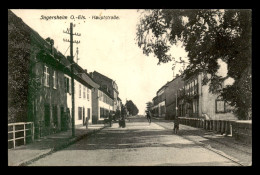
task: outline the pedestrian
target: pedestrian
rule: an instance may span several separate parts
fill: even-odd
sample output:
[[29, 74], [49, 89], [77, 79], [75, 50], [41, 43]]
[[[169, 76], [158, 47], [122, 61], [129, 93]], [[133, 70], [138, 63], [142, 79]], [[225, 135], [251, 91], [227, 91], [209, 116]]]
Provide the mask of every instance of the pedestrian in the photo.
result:
[[112, 115], [110, 111], [109, 113], [109, 122], [111, 128], [112, 126]]
[[125, 126], [125, 117], [127, 113], [126, 108], [123, 104], [121, 107], [121, 117], [119, 121], [119, 127], [121, 127], [125, 128], [126, 124]]
[[85, 121], [86, 129], [88, 129], [89, 120], [89, 116], [87, 116]]
[[149, 111], [147, 111], [147, 119], [150, 125], [151, 121], [151, 112]]
[[176, 135], [178, 133], [179, 127], [179, 119], [177, 115], [174, 120], [174, 126], [173, 131]]

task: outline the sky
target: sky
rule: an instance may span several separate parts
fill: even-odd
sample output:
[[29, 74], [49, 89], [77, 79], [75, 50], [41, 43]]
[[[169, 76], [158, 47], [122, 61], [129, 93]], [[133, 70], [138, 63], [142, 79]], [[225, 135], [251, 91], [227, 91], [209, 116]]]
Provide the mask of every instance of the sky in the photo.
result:
[[[173, 62], [157, 64], [159, 60], [152, 55], [148, 56], [144, 55], [136, 43], [136, 29], [141, 13], [134, 9], [129, 10], [125, 9], [116, 10], [94, 9], [87, 10], [85, 9], [70, 10], [52, 9], [37, 10], [31, 9], [11, 9], [15, 14], [23, 20], [26, 24], [37, 32], [45, 39], [49, 37], [54, 40], [54, 47], [64, 55], [69, 57], [69, 42], [64, 42], [63, 39], [70, 39], [68, 34], [64, 33], [70, 26], [71, 21], [74, 25], [73, 32], [80, 33], [82, 36], [74, 36], [74, 40], [80, 41], [80, 44], [74, 44], [74, 54], [75, 56], [77, 46], [79, 51], [78, 58], [79, 56], [78, 64], [89, 72], [96, 71], [112, 79], [117, 83], [119, 91], [119, 95], [124, 105], [127, 100], [132, 100], [139, 110], [139, 114], [144, 114], [146, 103], [156, 96], [156, 93], [163, 85], [172, 80], [174, 75], [178, 74], [180, 67], [178, 64], [173, 72], [172, 67]], [[187, 53], [180, 44], [171, 48], [170, 53], [173, 57], [177, 58], [181, 57], [187, 61]], [[227, 72], [227, 65], [219, 59], [218, 63], [220, 64], [219, 75], [225, 76]], [[111, 16], [115, 19], [101, 19], [96, 17], [103, 17], [105, 16]], [[49, 18], [57, 15], [63, 17], [60, 19]], [[228, 79], [226, 84], [232, 84], [234, 80]]]
[[[173, 78], [172, 62], [167, 63], [157, 64], [159, 60], [152, 55], [148, 56], [144, 55], [136, 43], [136, 26], [139, 22], [140, 12], [134, 9], [128, 10], [79, 10], [34, 10], [16, 9], [11, 11], [23, 20], [26, 24], [37, 32], [45, 39], [50, 36], [54, 41], [54, 47], [66, 56], [70, 54], [69, 49], [69, 42], [64, 42], [63, 39], [70, 39], [68, 34], [62, 33], [68, 29], [71, 21], [75, 26], [72, 31], [82, 34], [79, 36], [74, 36], [74, 40], [80, 40], [80, 44], [74, 44], [74, 55], [78, 46], [79, 56], [78, 64], [89, 72], [96, 71], [107, 76], [116, 81], [119, 91], [119, 96], [124, 104], [128, 100], [132, 100], [139, 110], [139, 114], [143, 114], [145, 110], [147, 102], [152, 100], [156, 95], [157, 90]], [[175, 58], [188, 56], [183, 48], [174, 46], [172, 54]], [[95, 19], [95, 16], [117, 16], [117, 19]], [[47, 19], [48, 16], [67, 16], [67, 19]], [[178, 68], [175, 69], [177, 74]], [[71, 19], [73, 15], [75, 19]]]

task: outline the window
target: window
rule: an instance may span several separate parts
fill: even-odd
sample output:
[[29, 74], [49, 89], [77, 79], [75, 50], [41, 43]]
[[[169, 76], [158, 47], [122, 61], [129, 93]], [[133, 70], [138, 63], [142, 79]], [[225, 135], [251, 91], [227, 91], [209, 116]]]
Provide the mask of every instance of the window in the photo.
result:
[[85, 89], [86, 89], [84, 85], [83, 88], [83, 98], [85, 99], [86, 98]]
[[225, 102], [222, 100], [216, 100], [216, 113], [224, 113], [225, 111]]
[[56, 71], [53, 71], [53, 88], [56, 89], [57, 87], [57, 78]]
[[78, 107], [78, 120], [82, 120], [82, 107]]
[[198, 99], [193, 99], [193, 113], [198, 113]]
[[194, 93], [197, 94], [198, 94], [198, 84], [197, 79], [195, 79], [194, 84]]
[[228, 103], [220, 99], [217, 99], [216, 102], [216, 113], [224, 113], [233, 112], [234, 108]]
[[79, 84], [79, 98], [81, 98], [81, 84]]
[[100, 108], [100, 118], [105, 118], [105, 109], [101, 107]]
[[64, 77], [65, 89], [66, 94], [67, 93], [71, 93], [71, 83], [69, 78], [68, 77]]
[[45, 64], [44, 69], [44, 85], [47, 87], [49, 87], [49, 69]]
[[87, 87], [87, 99], [89, 102], [89, 89]]

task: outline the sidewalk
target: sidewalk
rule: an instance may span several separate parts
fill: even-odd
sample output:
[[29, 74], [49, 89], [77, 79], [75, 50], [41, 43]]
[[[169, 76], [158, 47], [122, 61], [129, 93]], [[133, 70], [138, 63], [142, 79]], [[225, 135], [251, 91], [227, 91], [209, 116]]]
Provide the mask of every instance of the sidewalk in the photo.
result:
[[103, 129], [105, 125], [101, 124], [94, 125], [89, 125], [87, 130], [85, 126], [80, 125], [75, 127], [75, 137], [70, 136], [72, 135], [71, 130], [50, 135], [40, 139], [36, 140], [32, 143], [25, 145], [20, 146], [14, 149], [9, 149], [8, 152], [8, 165], [11, 166], [23, 166], [33, 161], [52, 153], [53, 152], [63, 148], [83, 138]]
[[[226, 136], [219, 134], [215, 133], [212, 131], [208, 131], [201, 128], [197, 128], [185, 125], [180, 124], [180, 129], [178, 135], [183, 137], [189, 140], [191, 140], [201, 145], [219, 153], [242, 164], [247, 166], [252, 164], [252, 145], [248, 145], [243, 143], [236, 140], [232, 137], [230, 136]], [[167, 120], [160, 118], [154, 118], [154, 116], [152, 122], [154, 122], [163, 127], [172, 130], [173, 128], [173, 120]]]

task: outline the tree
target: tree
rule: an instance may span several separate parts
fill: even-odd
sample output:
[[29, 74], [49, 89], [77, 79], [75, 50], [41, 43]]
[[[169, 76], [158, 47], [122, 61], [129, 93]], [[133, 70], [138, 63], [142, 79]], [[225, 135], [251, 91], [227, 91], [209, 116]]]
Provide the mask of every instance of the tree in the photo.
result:
[[[144, 54], [148, 55], [152, 53], [159, 59], [158, 64], [172, 61], [176, 64], [185, 62], [184, 61], [173, 58], [170, 53], [171, 46], [181, 41], [188, 54], [188, 60], [189, 64], [184, 72], [186, 79], [199, 72], [209, 76], [204, 76], [203, 84], [209, 83], [210, 88], [210, 92], [219, 94], [226, 101], [230, 102], [230, 105], [235, 106], [235, 111], [240, 119], [248, 119], [252, 106], [251, 53], [251, 10], [211, 10], [213, 9], [199, 10], [194, 9], [188, 10], [183, 10], [158, 9], [154, 10], [147, 10], [137, 26], [137, 36], [138, 46], [142, 49]], [[217, 74], [219, 67], [218, 60], [220, 59], [226, 63], [228, 68], [227, 76], [222, 77]], [[229, 78], [234, 78], [234, 84], [220, 89], [222, 82]]]
[[151, 109], [153, 105], [153, 103], [151, 102], [147, 102], [146, 105], [147, 105], [146, 108], [147, 111], [151, 111]]
[[132, 101], [133, 100], [128, 100], [130, 101], [127, 101], [125, 105], [127, 109], [128, 110], [130, 115], [137, 115], [139, 112], [138, 108], [136, 106]]

